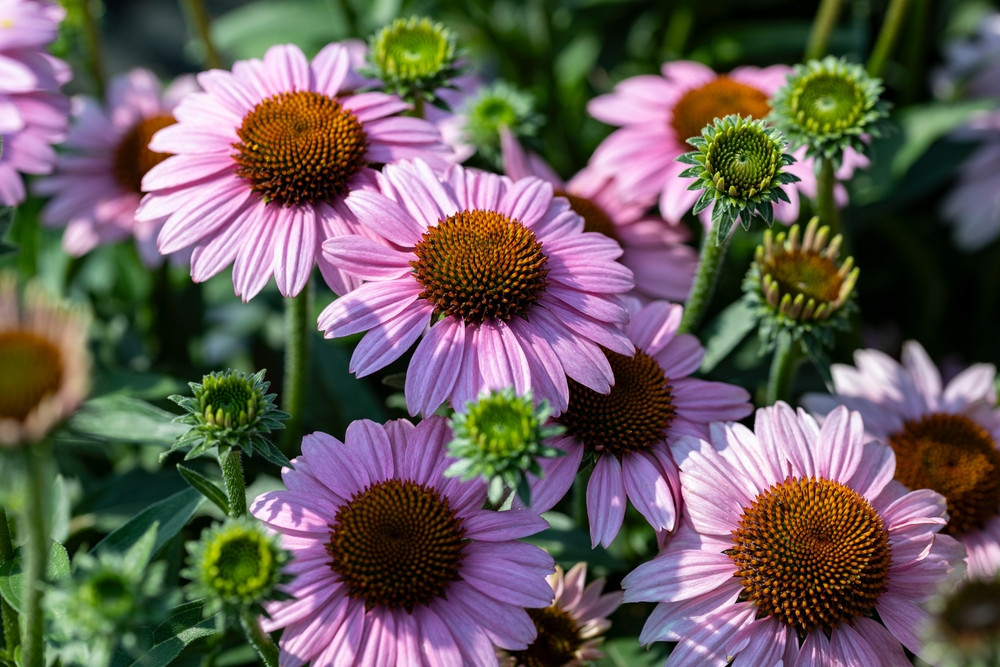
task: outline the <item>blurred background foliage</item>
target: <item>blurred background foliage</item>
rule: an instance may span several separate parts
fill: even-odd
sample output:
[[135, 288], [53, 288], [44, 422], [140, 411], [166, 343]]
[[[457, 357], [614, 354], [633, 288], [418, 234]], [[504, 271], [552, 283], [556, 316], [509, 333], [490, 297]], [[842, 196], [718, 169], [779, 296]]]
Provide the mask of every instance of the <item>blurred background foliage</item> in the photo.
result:
[[[331, 40], [364, 39], [397, 16], [426, 15], [454, 30], [474, 72], [485, 80], [502, 79], [533, 95], [544, 125], [528, 143], [566, 177], [583, 167], [594, 148], [612, 129], [587, 116], [585, 102], [629, 76], [657, 72], [664, 60], [693, 59], [723, 71], [742, 65], [794, 64], [802, 58], [817, 4], [795, 0], [717, 1], [563, 0], [442, 1], [376, 0], [217, 0], [208, 2], [213, 39], [226, 63], [262, 55], [271, 44], [294, 42], [310, 56]], [[842, 214], [850, 250], [860, 268], [860, 335], [841, 337], [833, 360], [847, 362], [857, 346], [878, 347], [896, 355], [903, 339], [918, 339], [936, 360], [953, 362], [952, 368], [975, 362], [1000, 362], [998, 303], [1000, 299], [1000, 241], [971, 254], [957, 250], [939, 213], [942, 196], [955, 183], [956, 167], [975, 146], [951, 133], [979, 110], [995, 108], [992, 102], [934, 99], [929, 74], [941, 60], [944, 43], [973, 32], [990, 5], [979, 0], [911, 0], [903, 34], [885, 71], [886, 98], [893, 103], [891, 132], [873, 144], [873, 166], [849, 183], [851, 204]], [[233, 295], [229, 269], [200, 286], [192, 283], [184, 267], [145, 270], [130, 243], [101, 248], [80, 260], [67, 257], [59, 246], [61, 230], [44, 230], [37, 224], [38, 200], [18, 208], [7, 239], [21, 249], [0, 259], [0, 268], [11, 265], [24, 276], [38, 275], [51, 290], [90, 304], [94, 312], [95, 395], [128, 395], [173, 410], [165, 398], [211, 370], [267, 368], [273, 391], [282, 393], [283, 303], [273, 284], [247, 305]], [[171, 466], [160, 467], [156, 456], [175, 436], [171, 430], [147, 432], [139, 410], [115, 432], [121, 443], [110, 450], [87, 443], [97, 427], [114, 430], [115, 424], [75, 423], [76, 455], [59, 463], [70, 480], [62, 510], [68, 549], [91, 543], [142, 507], [186, 487]], [[109, 76], [136, 66], [147, 66], [165, 78], [201, 69], [202, 54], [184, 15], [190, 10], [184, 0], [90, 0], [98, 12], [104, 75]], [[317, 331], [311, 339], [313, 368], [304, 427], [341, 436], [350, 420], [402, 418], [398, 376], [406, 362], [396, 362], [385, 374], [359, 380], [346, 371], [356, 337], [325, 342]], [[590, 549], [587, 531], [571, 520], [583, 499], [569, 497], [539, 541], [567, 566], [584, 559], [615, 586], [626, 572], [655, 553], [656, 544], [641, 517], [629, 515], [624, 532], [608, 551]], [[849, 0], [832, 37], [830, 52], [865, 61], [886, 11], [886, 0]], [[605, 664], [658, 664], [662, 651], [640, 649], [634, 639], [649, 610], [645, 605], [626, 605], [616, 614]], [[69, 2], [70, 16], [57, 50], [78, 72], [68, 92], [94, 94], [80, 3]], [[739, 297], [741, 281], [762, 233], [758, 226], [735, 237], [713, 308], [716, 313]], [[754, 390], [765, 381], [767, 361], [757, 354], [756, 336], [750, 336], [711, 375]], [[280, 485], [273, 467], [255, 459], [249, 462], [250, 495]], [[243, 647], [217, 648], [219, 666], [249, 659]], [[821, 388], [819, 375], [804, 366], [796, 389]], [[316, 315], [334, 296], [316, 281]], [[203, 518], [189, 526], [192, 537], [207, 523], [214, 508], [202, 505]], [[182, 549], [176, 540], [165, 555], [178, 572]], [[691, 220], [696, 244], [701, 227]]]

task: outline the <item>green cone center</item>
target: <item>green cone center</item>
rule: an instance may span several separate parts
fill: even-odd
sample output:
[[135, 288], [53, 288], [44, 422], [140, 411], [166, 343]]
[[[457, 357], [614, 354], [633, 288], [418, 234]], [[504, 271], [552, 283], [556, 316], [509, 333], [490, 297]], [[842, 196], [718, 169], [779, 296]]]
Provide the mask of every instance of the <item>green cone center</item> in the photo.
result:
[[792, 112], [798, 123], [812, 133], [838, 133], [853, 126], [858, 122], [865, 105], [866, 98], [864, 90], [854, 82], [843, 76], [827, 73], [816, 73], [800, 82], [793, 91]]
[[241, 531], [231, 535], [222, 534], [219, 540], [210, 551], [209, 574], [211, 586], [224, 595], [253, 597], [268, 586], [275, 565], [272, 550], [265, 537], [250, 531]]
[[53, 343], [29, 331], [16, 330], [0, 332], [0, 415], [0, 419], [11, 419], [22, 422], [47, 397], [57, 393], [62, 383], [63, 367], [60, 351]]
[[774, 141], [761, 128], [751, 125], [744, 125], [739, 127], [726, 129], [718, 133], [708, 146], [705, 167], [712, 175], [716, 186], [719, 191], [738, 198], [750, 198], [770, 186], [781, 165], [781, 151]]
[[816, 629], [828, 632], [856, 617], [869, 615], [886, 589], [891, 559], [888, 532], [881, 518], [868, 501], [853, 490], [835, 481], [814, 478], [796, 479], [791, 478], [764, 491], [744, 510], [733, 536], [734, 547], [726, 551], [734, 564], [743, 589], [740, 599], [752, 601], [758, 608], [758, 617], [766, 615], [795, 628], [802, 635]]
[[399, 20], [379, 33], [372, 51], [374, 58], [382, 70], [388, 74], [411, 81], [433, 76], [448, 65], [453, 55], [453, 48], [443, 29], [424, 18], [423, 20]]
[[953, 535], [961, 535], [982, 528], [988, 520], [997, 515], [1000, 504], [1000, 453], [988, 431], [968, 417], [956, 414], [934, 413], [918, 419], [905, 422], [902, 431], [890, 435], [889, 442], [896, 455], [896, 479], [911, 489], [929, 488], [945, 496], [950, 519], [943, 532]]
[[368, 609], [379, 606], [411, 612], [417, 605], [428, 605], [436, 598], [445, 597], [450, 583], [458, 580], [463, 554], [465, 529], [446, 498], [435, 489], [409, 481], [390, 479], [370, 486], [356, 495], [339, 509], [332, 525], [327, 550], [331, 557], [330, 566], [340, 577], [352, 597], [363, 600]]

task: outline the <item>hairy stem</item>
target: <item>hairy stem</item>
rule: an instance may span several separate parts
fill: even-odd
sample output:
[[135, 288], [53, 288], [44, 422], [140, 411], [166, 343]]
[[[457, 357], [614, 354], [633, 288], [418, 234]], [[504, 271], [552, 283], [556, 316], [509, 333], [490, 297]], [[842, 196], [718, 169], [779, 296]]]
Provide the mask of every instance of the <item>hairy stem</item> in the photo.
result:
[[831, 231], [831, 237], [841, 233], [839, 215], [835, 200], [836, 177], [833, 163], [830, 159], [819, 158], [819, 171], [817, 187], [817, 211], [821, 224], [829, 226]]
[[41, 667], [45, 666], [44, 645], [44, 620], [42, 604], [49, 543], [48, 524], [48, 513], [49, 483], [51, 463], [48, 442], [44, 441], [24, 447], [27, 477], [27, 494], [24, 526], [27, 536], [25, 548], [24, 587], [22, 607], [24, 620], [22, 646], [24, 652], [23, 667]]
[[309, 282], [296, 297], [286, 298], [286, 342], [282, 410], [290, 414], [282, 440], [284, 453], [290, 457], [296, 454], [297, 444], [300, 440], [308, 375], [309, 341], [310, 329], [316, 325], [310, 319], [311, 307], [311, 294]]
[[800, 356], [798, 352], [799, 344], [794, 341], [791, 335], [783, 334], [778, 337], [772, 360], [766, 391], [766, 405], [772, 405], [779, 400], [788, 400], [791, 387]]
[[734, 224], [730, 232], [721, 243], [717, 241], [719, 218], [714, 218], [711, 229], [704, 237], [699, 260], [699, 264], [692, 291], [686, 304], [681, 322], [678, 329], [678, 333], [695, 333], [707, 309], [714, 291], [719, 271], [722, 265], [733, 231], [740, 225]]
[[243, 610], [240, 614], [241, 625], [248, 640], [260, 657], [266, 667], [277, 667], [279, 652], [270, 635], [261, 628], [258, 617], [248, 610]]
[[241, 459], [242, 452], [239, 447], [220, 447], [218, 455], [228, 498], [229, 517], [240, 517], [247, 513], [246, 490]]

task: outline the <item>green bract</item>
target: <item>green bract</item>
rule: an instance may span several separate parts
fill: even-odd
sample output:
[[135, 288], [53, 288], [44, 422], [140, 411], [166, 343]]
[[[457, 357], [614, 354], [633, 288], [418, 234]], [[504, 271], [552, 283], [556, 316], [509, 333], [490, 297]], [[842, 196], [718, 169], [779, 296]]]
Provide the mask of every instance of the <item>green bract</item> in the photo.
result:
[[190, 447], [185, 459], [195, 458], [217, 445], [221, 447], [238, 447], [249, 455], [257, 453], [276, 465], [289, 466], [289, 461], [265, 436], [272, 431], [284, 428], [282, 420], [289, 418], [288, 414], [276, 409], [274, 402], [275, 394], [266, 394], [270, 382], [263, 381], [265, 371], [261, 370], [251, 376], [241, 371], [229, 370], [225, 372], [214, 372], [204, 377], [201, 384], [189, 383], [193, 396], [172, 395], [168, 398], [188, 412], [173, 421], [192, 425], [191, 429], [177, 440], [168, 451], [161, 454], [161, 459], [172, 451]]
[[564, 454], [561, 450], [546, 445], [544, 441], [563, 432], [563, 426], [547, 423], [552, 410], [544, 400], [536, 407], [530, 393], [518, 397], [511, 387], [481, 395], [476, 401], [467, 402], [464, 413], [457, 413], [449, 420], [455, 436], [448, 446], [449, 456], [459, 459], [445, 471], [445, 476], [461, 476], [464, 481], [480, 475], [488, 484], [488, 495], [491, 503], [500, 503], [509, 489], [516, 489], [524, 504], [531, 504], [526, 472], [541, 477], [543, 472], [537, 462], [537, 458], [553, 458]]
[[744, 228], [748, 229], [752, 216], [759, 215], [769, 225], [773, 223], [773, 202], [789, 200], [780, 186], [798, 181], [798, 177], [782, 170], [795, 159], [785, 152], [786, 143], [779, 132], [769, 127], [761, 120], [745, 119], [737, 115], [729, 115], [705, 127], [700, 137], [693, 137], [686, 141], [698, 150], [680, 155], [677, 160], [683, 163], [693, 165], [682, 172], [679, 176], [698, 179], [687, 189], [703, 191], [692, 210], [696, 215], [715, 203], [712, 214], [713, 224], [718, 226], [717, 243], [721, 243], [729, 234], [735, 221], [739, 218]]
[[412, 102], [417, 95], [433, 101], [435, 90], [449, 85], [460, 69], [456, 63], [457, 55], [456, 39], [452, 32], [439, 23], [434, 23], [428, 18], [411, 17], [407, 19], [398, 19], [378, 32], [370, 41], [370, 59], [374, 75], [383, 81], [387, 89]]
[[805, 64], [796, 65], [793, 72], [771, 100], [772, 111], [767, 119], [786, 135], [793, 148], [807, 146], [806, 156], [827, 158], [839, 165], [845, 149], [850, 148], [862, 153], [866, 151], [865, 136], [880, 136], [880, 122], [887, 114], [887, 105], [879, 100], [882, 88], [880, 79], [870, 77], [862, 67], [828, 55], [824, 60], [812, 60]]
[[250, 518], [243, 517], [212, 526], [204, 530], [199, 540], [188, 542], [188, 567], [182, 573], [191, 580], [187, 590], [189, 598], [205, 598], [205, 615], [210, 616], [222, 610], [238, 611], [248, 609], [258, 614], [265, 614], [263, 606], [266, 601], [288, 599], [288, 595], [277, 589], [277, 585], [288, 583], [292, 578], [283, 571], [290, 557], [281, 547], [277, 536], [268, 534], [260, 523]]
[[502, 80], [493, 84], [480, 88], [476, 94], [465, 102], [460, 112], [465, 118], [461, 134], [463, 140], [473, 146], [487, 160], [497, 160], [500, 155], [500, 129], [505, 128], [518, 137], [531, 136], [535, 134], [541, 125], [541, 119], [534, 111], [534, 101], [531, 95], [517, 90]]
[[830, 227], [819, 227], [819, 218], [813, 217], [800, 238], [800, 227], [796, 225], [775, 235], [771, 230], [765, 231], [763, 243], [756, 248], [754, 261], [744, 281], [745, 298], [758, 319], [763, 353], [773, 349], [780, 335], [790, 335], [793, 341], [799, 341], [814, 358], [821, 358], [823, 348], [832, 346], [834, 330], [849, 330], [849, 315], [855, 309], [854, 290], [859, 274], [852, 257], [840, 261], [838, 257], [842, 239], [840, 235], [830, 238]]

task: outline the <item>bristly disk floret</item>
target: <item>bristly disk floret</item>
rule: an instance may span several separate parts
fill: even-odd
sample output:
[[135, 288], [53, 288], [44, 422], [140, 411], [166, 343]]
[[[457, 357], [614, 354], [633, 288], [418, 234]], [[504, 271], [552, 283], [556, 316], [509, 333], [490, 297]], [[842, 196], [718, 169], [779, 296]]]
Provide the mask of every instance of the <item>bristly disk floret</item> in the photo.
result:
[[758, 319], [763, 353], [773, 349], [780, 335], [790, 335], [793, 341], [799, 341], [814, 358], [822, 358], [822, 348], [832, 346], [834, 330], [849, 330], [849, 317], [855, 308], [854, 290], [859, 274], [852, 256], [840, 261], [838, 257], [843, 238], [838, 234], [831, 239], [829, 226], [820, 227], [818, 216], [810, 220], [801, 236], [798, 224], [775, 235], [770, 229], [765, 232], [762, 244], [756, 248], [754, 260], [743, 284], [746, 299]]
[[451, 81], [461, 73], [455, 35], [448, 28], [425, 17], [412, 17], [405, 19], [397, 19], [383, 28], [371, 38], [369, 57], [371, 64], [369, 73], [384, 82], [385, 88], [412, 103], [418, 96], [429, 101], [434, 101], [434, 90], [451, 86]]
[[692, 166], [680, 173], [681, 177], [698, 179], [687, 189], [703, 191], [692, 212], [696, 215], [715, 203], [712, 214], [713, 224], [718, 226], [717, 243], [721, 244], [728, 236], [736, 219], [740, 219], [744, 229], [748, 229], [753, 215], [760, 215], [768, 225], [773, 224], [773, 203], [779, 199], [788, 202], [788, 198], [780, 186], [799, 181], [798, 177], [781, 169], [795, 161], [793, 157], [785, 152], [787, 145], [780, 132], [767, 126], [762, 119], [745, 119], [738, 115], [729, 115], [704, 127], [700, 136], [690, 138], [686, 141], [698, 150], [680, 155], [676, 160]]
[[882, 119], [887, 116], [888, 104], [880, 101], [882, 86], [880, 79], [869, 76], [863, 67], [829, 55], [824, 60], [813, 60], [796, 66], [784, 85], [775, 94], [771, 101], [772, 111], [767, 120], [786, 134], [793, 149], [803, 145], [807, 147], [806, 156], [827, 159], [839, 165], [845, 150], [851, 148], [860, 153], [866, 153], [865, 136], [880, 136]]
[[209, 617], [220, 611], [238, 612], [248, 610], [255, 614], [266, 615], [263, 605], [269, 601], [290, 599], [278, 586], [291, 582], [291, 575], [285, 572], [285, 565], [290, 561], [290, 554], [281, 548], [278, 536], [269, 534], [258, 521], [245, 516], [208, 527], [202, 533], [199, 540], [188, 542], [186, 546], [189, 553], [187, 568], [181, 573], [192, 581], [186, 589], [189, 599], [205, 598], [204, 614]]
[[161, 459], [175, 450], [191, 447], [184, 460], [201, 455], [217, 445], [221, 448], [238, 447], [248, 455], [259, 454], [272, 463], [281, 466], [290, 466], [289, 461], [265, 436], [272, 431], [285, 428], [281, 422], [290, 416], [274, 406], [275, 394], [266, 393], [270, 383], [263, 380], [265, 371], [263, 369], [252, 375], [239, 371], [214, 372], [203, 377], [202, 384], [189, 383], [193, 396], [172, 395], [168, 398], [188, 412], [184, 416], [177, 417], [174, 421], [191, 425], [191, 429], [177, 440], [169, 450], [161, 455]]
[[475, 147], [476, 151], [486, 160], [498, 162], [501, 155], [500, 128], [507, 128], [515, 137], [526, 137], [533, 136], [541, 126], [542, 117], [534, 111], [535, 101], [530, 94], [516, 89], [505, 82], [500, 81], [480, 88], [474, 96], [468, 99], [459, 111], [466, 119], [461, 132], [461, 139]]
[[552, 411], [547, 402], [542, 400], [537, 407], [530, 392], [522, 396], [516, 395], [512, 387], [480, 395], [478, 399], [467, 403], [464, 412], [454, 414], [449, 422], [453, 431], [453, 439], [448, 445], [448, 455], [458, 459], [444, 472], [447, 477], [461, 476], [463, 482], [480, 475], [488, 485], [488, 496], [491, 503], [500, 504], [510, 489], [516, 489], [523, 503], [530, 506], [530, 491], [526, 473], [540, 477], [544, 474], [536, 459], [560, 457], [564, 452], [545, 444], [546, 439], [562, 434], [564, 427], [548, 421]]

